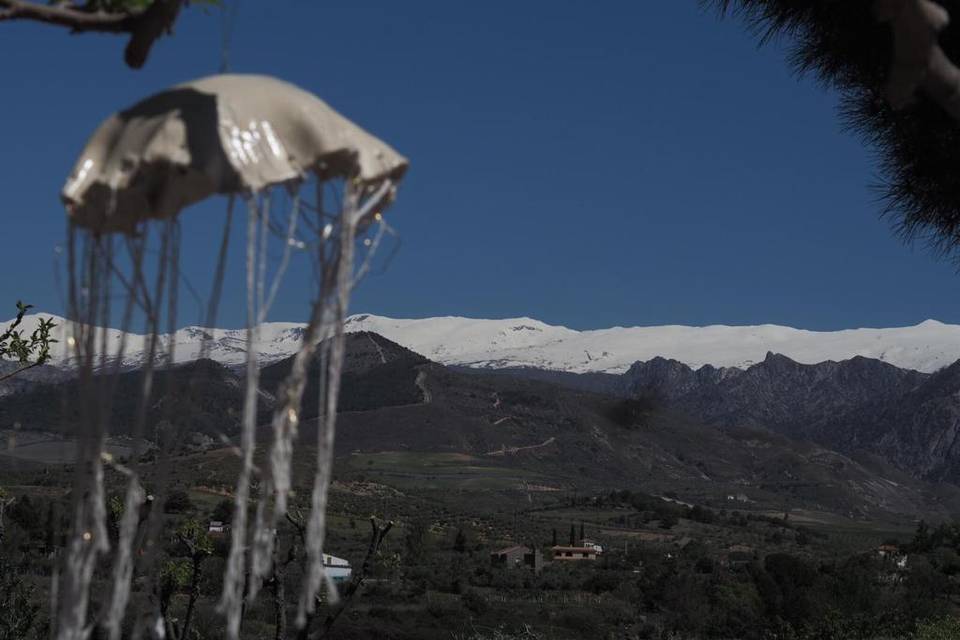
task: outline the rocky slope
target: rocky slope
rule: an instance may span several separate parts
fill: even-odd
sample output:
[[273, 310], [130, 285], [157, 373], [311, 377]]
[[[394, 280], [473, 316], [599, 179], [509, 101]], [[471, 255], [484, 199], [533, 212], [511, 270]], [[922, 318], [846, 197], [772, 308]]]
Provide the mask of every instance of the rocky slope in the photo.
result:
[[[399, 320], [360, 314], [348, 320], [357, 360], [347, 365], [343, 406], [347, 410], [363, 410], [378, 403], [410, 404], [421, 392], [411, 366], [425, 360], [492, 373], [517, 374], [549, 384], [620, 397], [656, 397], [663, 407], [692, 417], [696, 423], [727, 429], [738, 427], [766, 430], [809, 441], [848, 456], [877, 455], [916, 477], [960, 481], [960, 365], [950, 365], [960, 354], [960, 327], [931, 321], [900, 329], [863, 329], [833, 332], [813, 332], [769, 325], [750, 327], [665, 327], [619, 328], [580, 332], [527, 319], [485, 320], [454, 318]], [[211, 359], [228, 367], [222, 375], [236, 377], [236, 367], [245, 357], [243, 331], [188, 327], [176, 332], [177, 358], [180, 362], [195, 360], [204, 341], [209, 341]], [[260, 351], [266, 381], [282, 372], [282, 363], [299, 345], [303, 326], [292, 323], [269, 323], [263, 327]], [[63, 371], [48, 366], [0, 386], [0, 394], [27, 390], [34, 382], [63, 379]], [[141, 364], [145, 337], [132, 335], [127, 336], [127, 366]], [[382, 362], [387, 342], [403, 352], [392, 363]], [[61, 322], [58, 349], [66, 343], [65, 323]], [[109, 344], [119, 345], [120, 332], [111, 331]], [[24, 327], [28, 332], [36, 316], [25, 318]], [[58, 351], [60, 365], [69, 365]], [[223, 420], [212, 419], [218, 430]]]
[[705, 366], [695, 370], [679, 362], [661, 358], [635, 363], [623, 377], [627, 395], [652, 397], [707, 424], [724, 428], [749, 426], [771, 430], [793, 438], [807, 439], [850, 456], [877, 454], [917, 477], [960, 482], [960, 361], [932, 375], [904, 369], [861, 356], [844, 361], [805, 365], [771, 352], [763, 361], [743, 370]]
[[[489, 372], [469, 373], [432, 362], [378, 335], [359, 333], [350, 335], [336, 444], [338, 455], [345, 460], [364, 452], [398, 452], [411, 457], [440, 455], [487, 461], [498, 469], [466, 466], [461, 472], [476, 474], [477, 482], [490, 482], [489, 472], [505, 485], [519, 478], [552, 491], [639, 488], [657, 495], [672, 492], [691, 502], [722, 508], [781, 509], [786, 504], [814, 511], [857, 517], [908, 517], [946, 513], [960, 506], [960, 493], [949, 485], [936, 486], [912, 477], [880, 459], [864, 461], [806, 440], [742, 425], [719, 429], [658, 403], [566, 388], [551, 381], [521, 379]], [[208, 360], [158, 373], [148, 412], [145, 436], [162, 441], [168, 433], [187, 440], [237, 438], [243, 385], [236, 371]], [[61, 431], [66, 438], [76, 420], [76, 383], [67, 381], [0, 398], [0, 431], [19, 421], [22, 430]], [[139, 375], [133, 372], [119, 375], [109, 423], [112, 435], [128, 435], [135, 411]], [[290, 363], [282, 360], [263, 370], [259, 442], [269, 442], [272, 393]], [[317, 442], [314, 424], [317, 371], [311, 370], [300, 427], [300, 446]]]

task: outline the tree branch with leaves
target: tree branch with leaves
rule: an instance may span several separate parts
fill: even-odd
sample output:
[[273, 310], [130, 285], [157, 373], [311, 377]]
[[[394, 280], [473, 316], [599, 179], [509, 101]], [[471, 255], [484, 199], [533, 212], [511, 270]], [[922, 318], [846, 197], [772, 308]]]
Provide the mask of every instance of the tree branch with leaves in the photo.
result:
[[193, 613], [196, 603], [200, 596], [200, 585], [202, 564], [213, 552], [213, 543], [207, 532], [199, 522], [193, 519], [189, 519], [180, 526], [176, 533], [176, 538], [184, 548], [188, 551], [191, 569], [190, 574], [188, 602], [179, 636], [181, 640], [187, 639]]
[[41, 318], [36, 328], [28, 335], [24, 335], [24, 330], [20, 328], [25, 314], [33, 307], [18, 300], [16, 317], [7, 329], [0, 334], [0, 360], [12, 360], [21, 365], [12, 371], [0, 375], [0, 382], [19, 374], [34, 367], [44, 364], [50, 360], [50, 346], [58, 341], [51, 337], [52, 330], [57, 326], [51, 318]]

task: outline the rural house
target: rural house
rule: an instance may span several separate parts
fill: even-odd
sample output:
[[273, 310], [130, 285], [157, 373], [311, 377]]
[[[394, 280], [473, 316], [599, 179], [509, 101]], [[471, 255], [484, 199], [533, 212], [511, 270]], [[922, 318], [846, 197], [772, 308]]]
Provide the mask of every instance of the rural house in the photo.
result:
[[597, 559], [598, 552], [594, 546], [565, 546], [560, 545], [551, 547], [553, 561], [578, 561], [587, 560], [592, 561]]
[[539, 573], [543, 566], [543, 555], [540, 549], [527, 547], [522, 545], [515, 545], [491, 552], [491, 564], [495, 566], [504, 566], [510, 568], [524, 566], [532, 568], [535, 572]]
[[731, 567], [740, 567], [749, 565], [756, 559], [755, 548], [741, 544], [736, 544], [728, 547], [721, 560], [722, 564]]
[[879, 557], [893, 564], [899, 569], [906, 569], [908, 557], [897, 545], [887, 544], [883, 544], [878, 547], [876, 552]]
[[221, 535], [226, 533], [230, 527], [221, 521], [210, 521], [208, 527], [208, 534]]
[[339, 583], [348, 581], [351, 577], [352, 571], [349, 561], [324, 553], [323, 557], [325, 573], [331, 578], [334, 583]]
[[595, 550], [598, 555], [603, 553], [603, 546], [591, 539], [583, 538], [580, 543], [580, 546], [585, 547], [591, 547]]

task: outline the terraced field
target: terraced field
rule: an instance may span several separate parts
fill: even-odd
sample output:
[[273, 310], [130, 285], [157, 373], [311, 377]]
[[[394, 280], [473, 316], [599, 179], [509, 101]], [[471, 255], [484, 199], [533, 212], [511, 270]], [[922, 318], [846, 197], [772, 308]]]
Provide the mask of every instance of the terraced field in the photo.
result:
[[550, 486], [554, 483], [553, 479], [528, 469], [493, 465], [486, 459], [461, 453], [404, 452], [389, 451], [374, 453], [353, 453], [346, 459], [350, 469], [375, 479], [400, 487], [428, 489], [473, 490], [521, 490], [527, 486]]

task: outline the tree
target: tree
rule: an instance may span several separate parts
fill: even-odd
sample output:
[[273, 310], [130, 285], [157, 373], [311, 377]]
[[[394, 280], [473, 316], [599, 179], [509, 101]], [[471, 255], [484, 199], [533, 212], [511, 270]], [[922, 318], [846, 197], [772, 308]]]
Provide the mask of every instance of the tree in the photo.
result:
[[[0, 0], [0, 21], [28, 20], [69, 29], [71, 33], [83, 33], [92, 32], [130, 35], [124, 54], [125, 64], [134, 69], [139, 69], [144, 65], [155, 41], [164, 35], [171, 33], [182, 8], [191, 3], [191, 0], [89, 0], [80, 3], [69, 0], [47, 4], [23, 0]], [[220, 5], [223, 0], [192, 0], [195, 5]]]
[[939, 253], [960, 261], [960, 186], [955, 179], [955, 168], [960, 162], [960, 70], [950, 61], [960, 59], [960, 27], [950, 23], [945, 7], [956, 8], [956, 2], [921, 0], [807, 0], [705, 0], [725, 13], [737, 12], [764, 43], [782, 35], [794, 40], [790, 60], [797, 73], [814, 73], [822, 83], [839, 91], [842, 99], [840, 110], [845, 125], [878, 149], [886, 216], [890, 216], [898, 233], [907, 240], [923, 239]]
[[188, 493], [183, 490], [173, 490], [164, 502], [164, 513], [182, 513], [192, 509], [193, 505]]
[[222, 499], [215, 507], [211, 515], [211, 519], [225, 523], [230, 523], [232, 520], [234, 505], [232, 501], [228, 499]]
[[27, 495], [23, 496], [13, 501], [9, 508], [8, 518], [31, 536], [39, 536], [41, 532], [41, 511], [38, 505]]
[[190, 572], [188, 604], [184, 616], [183, 623], [179, 638], [183, 640], [189, 637], [188, 633], [195, 605], [200, 595], [200, 583], [202, 562], [213, 553], [213, 543], [206, 531], [198, 521], [189, 518], [177, 529], [176, 538], [187, 551], [189, 555], [191, 571]]
[[458, 529], [457, 534], [456, 534], [453, 547], [455, 552], [462, 554], [466, 552], [466, 536], [462, 529]]
[[0, 640], [25, 640], [29, 638], [39, 638], [44, 636], [43, 632], [37, 627], [37, 621], [41, 607], [39, 603], [40, 599], [35, 592], [35, 588], [25, 582], [19, 571], [0, 556]]
[[[379, 553], [385, 539], [394, 524], [391, 520], [382, 524], [372, 515], [370, 519], [371, 529], [371, 535], [367, 551], [359, 571], [354, 574], [344, 591], [341, 604], [326, 616], [322, 629], [318, 637], [322, 639], [330, 637], [332, 628], [341, 614], [345, 611], [373, 568], [373, 564]], [[308, 626], [303, 628], [308, 631]], [[302, 632], [301, 637], [306, 636]]]
[[678, 518], [674, 512], [670, 511], [665, 511], [660, 518], [660, 528], [665, 529], [670, 529], [675, 526], [678, 522]]
[[922, 518], [919, 523], [911, 545], [913, 551], [917, 553], [925, 553], [931, 551], [933, 547], [933, 543], [929, 525]]
[[15, 498], [9, 496], [6, 490], [2, 487], [0, 487], [0, 544], [2, 544], [4, 540], [5, 528], [5, 522], [4, 517], [6, 509], [14, 502]]
[[161, 615], [164, 622], [168, 627], [164, 635], [174, 638], [179, 636], [173, 627], [169, 609], [173, 595], [183, 589], [189, 584], [191, 573], [191, 565], [189, 561], [184, 559], [169, 559], [161, 566], [159, 586], [159, 606]]
[[44, 529], [45, 552], [50, 553], [56, 548], [58, 529], [58, 521], [56, 507], [56, 502], [52, 500], [48, 502], [46, 518], [46, 523]]
[[404, 538], [404, 559], [406, 564], [411, 565], [415, 565], [421, 562], [425, 549], [427, 530], [425, 525], [420, 519], [412, 520], [406, 527], [406, 534]]

